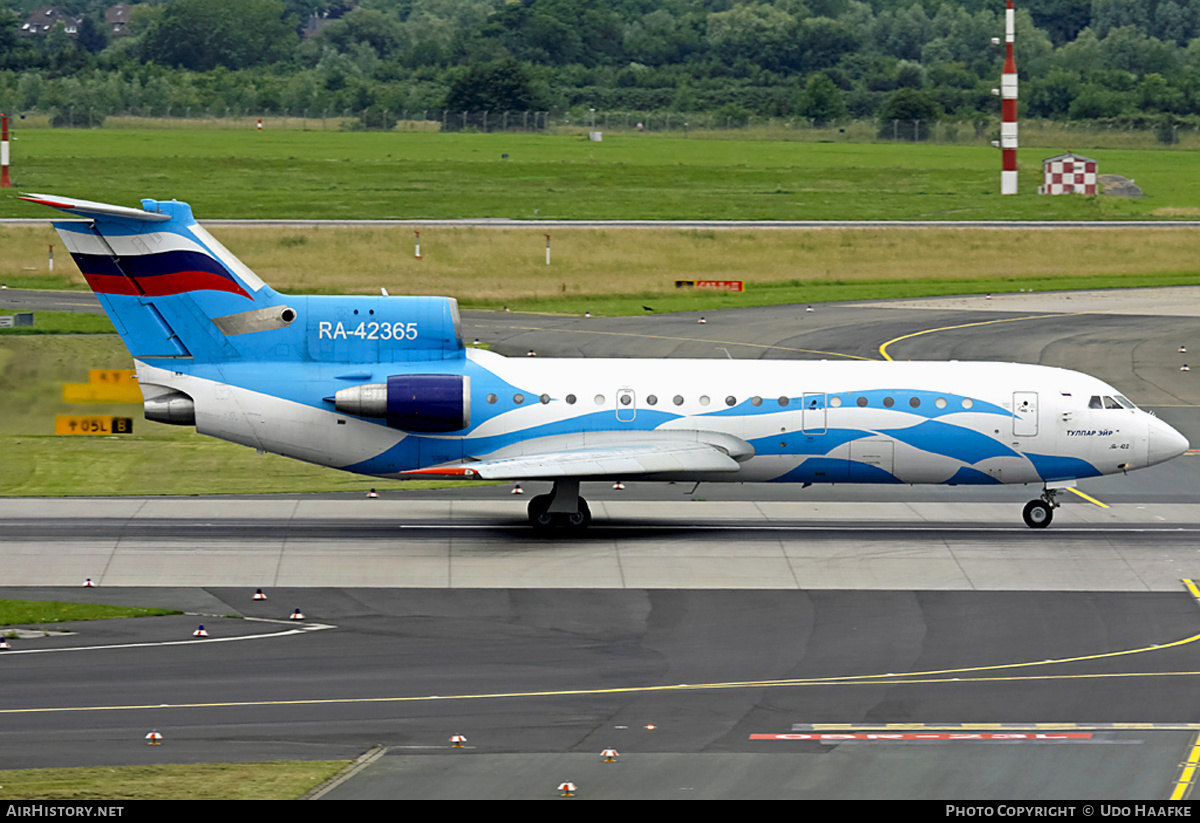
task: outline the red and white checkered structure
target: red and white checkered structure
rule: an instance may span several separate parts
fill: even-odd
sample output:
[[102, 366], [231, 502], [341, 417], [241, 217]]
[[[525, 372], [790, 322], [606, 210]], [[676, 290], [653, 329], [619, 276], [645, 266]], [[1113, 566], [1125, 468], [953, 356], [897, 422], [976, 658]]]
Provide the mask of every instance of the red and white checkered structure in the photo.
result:
[[1097, 161], [1070, 152], [1065, 154], [1045, 159], [1043, 163], [1043, 185], [1038, 188], [1039, 194], [1097, 194]]
[[1018, 78], [1014, 60], [1015, 16], [1013, 0], [1007, 0], [1005, 19], [1005, 45], [1006, 53], [1001, 83], [1002, 114], [1000, 146], [1002, 150], [1001, 195], [1016, 194], [1018, 190], [1017, 154], [1018, 138], [1017, 108], [1018, 86]]

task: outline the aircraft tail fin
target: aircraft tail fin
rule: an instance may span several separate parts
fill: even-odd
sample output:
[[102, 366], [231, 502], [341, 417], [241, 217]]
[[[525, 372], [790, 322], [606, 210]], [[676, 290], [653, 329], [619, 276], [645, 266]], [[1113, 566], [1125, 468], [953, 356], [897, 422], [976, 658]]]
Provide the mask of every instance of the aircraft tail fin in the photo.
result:
[[59, 209], [83, 220], [55, 221], [53, 225], [134, 357], [184, 357], [213, 360], [238, 356], [214, 323], [213, 319], [280, 306], [282, 298], [195, 221], [188, 203], [144, 199], [140, 209], [50, 195], [24, 194], [21, 199]]

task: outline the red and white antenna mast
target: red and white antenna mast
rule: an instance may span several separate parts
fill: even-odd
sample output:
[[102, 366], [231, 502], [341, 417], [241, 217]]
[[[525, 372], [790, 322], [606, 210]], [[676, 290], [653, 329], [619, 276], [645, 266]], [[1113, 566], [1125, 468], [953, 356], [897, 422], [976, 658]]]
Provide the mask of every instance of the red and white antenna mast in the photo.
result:
[[1008, 0], [1005, 15], [1005, 48], [1006, 52], [1001, 84], [1002, 114], [1000, 147], [1002, 152], [1001, 195], [1018, 194], [1017, 150], [1018, 140], [1017, 109], [1018, 81], [1014, 57], [1015, 17], [1013, 0]]
[[0, 187], [11, 187], [11, 182], [9, 172], [9, 121], [8, 116], [4, 114], [0, 114]]

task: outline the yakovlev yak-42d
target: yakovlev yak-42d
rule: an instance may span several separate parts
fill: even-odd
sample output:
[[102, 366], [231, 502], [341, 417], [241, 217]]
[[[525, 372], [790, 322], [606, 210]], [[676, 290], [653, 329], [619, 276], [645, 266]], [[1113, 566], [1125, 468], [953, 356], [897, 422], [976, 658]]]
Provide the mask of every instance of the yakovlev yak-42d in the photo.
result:
[[632, 478], [657, 481], [983, 485], [1040, 483], [1043, 493], [1024, 507], [1024, 521], [1034, 529], [1050, 524], [1058, 491], [1086, 478], [1143, 468], [1179, 456], [1188, 446], [1184, 437], [1098, 379], [1069, 370], [1032, 365], [958, 362], [854, 362], [512, 358], [464, 347], [454, 298], [409, 296], [290, 296], [275, 292], [197, 223], [185, 202], [143, 200], [141, 210], [48, 195], [28, 195], [25, 199], [60, 209], [81, 219], [53, 223], [133, 357], [149, 420], [193, 426], [204, 434], [317, 464], [376, 477], [446, 476], [469, 479], [553, 481], [553, 492], [531, 499], [527, 515], [536, 528], [580, 528], [591, 520], [580, 482]]

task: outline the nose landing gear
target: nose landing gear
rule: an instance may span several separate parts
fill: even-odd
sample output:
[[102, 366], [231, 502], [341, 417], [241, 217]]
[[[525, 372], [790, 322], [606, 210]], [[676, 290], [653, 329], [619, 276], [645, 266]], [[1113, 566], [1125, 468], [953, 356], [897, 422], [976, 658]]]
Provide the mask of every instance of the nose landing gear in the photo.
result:
[[1025, 506], [1023, 512], [1023, 520], [1029, 528], [1045, 528], [1050, 524], [1053, 518], [1053, 510], [1059, 506], [1056, 497], [1060, 489], [1045, 488], [1041, 498], [1029, 501]]

